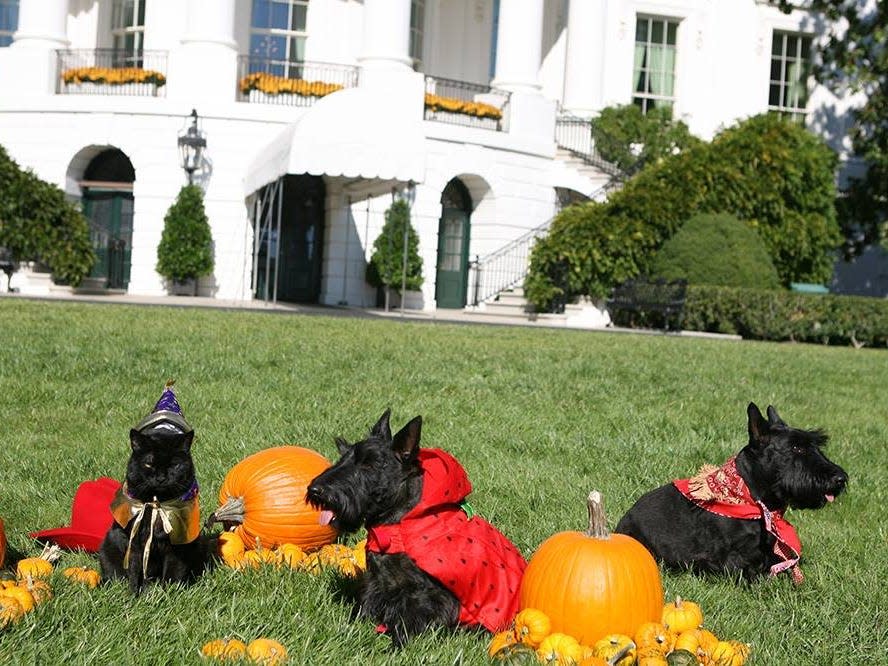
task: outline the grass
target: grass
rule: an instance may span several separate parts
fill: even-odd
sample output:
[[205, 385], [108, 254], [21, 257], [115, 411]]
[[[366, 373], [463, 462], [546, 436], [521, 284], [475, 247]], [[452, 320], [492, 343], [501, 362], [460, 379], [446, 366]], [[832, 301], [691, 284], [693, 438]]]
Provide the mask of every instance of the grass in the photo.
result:
[[[848, 470], [849, 492], [821, 512], [788, 512], [804, 543], [806, 583], [796, 589], [787, 576], [753, 585], [664, 572], [664, 591], [699, 601], [715, 634], [753, 643], [752, 665], [885, 663], [888, 646], [888, 563], [885, 526], [888, 358], [884, 351], [516, 328], [436, 325], [330, 317], [278, 316], [258, 313], [0, 300], [0, 509], [11, 545], [28, 554], [38, 553], [26, 532], [68, 523], [72, 493], [79, 482], [103, 475], [121, 478], [128, 454], [127, 430], [151, 410], [167, 377], [175, 377], [182, 410], [197, 431], [194, 450], [206, 516], [212, 509], [225, 471], [251, 452], [280, 443], [298, 443], [335, 458], [334, 435], [357, 440], [389, 405], [396, 429], [416, 414], [423, 414], [423, 444], [449, 449], [462, 461], [474, 483], [472, 506], [504, 531], [528, 557], [553, 532], [584, 527], [586, 494], [594, 487], [603, 491], [612, 526], [641, 492], [727, 458], [746, 441], [746, 403], [774, 404], [791, 425], [826, 428], [832, 438], [828, 454]], [[487, 638], [471, 632], [432, 632], [393, 655], [368, 622], [352, 621], [332, 573], [317, 577], [295, 572], [236, 573], [220, 567], [189, 588], [154, 589], [134, 600], [122, 583], [85, 591], [55, 580], [55, 598], [0, 635], [0, 664], [198, 664], [197, 649], [210, 638], [270, 636], [284, 643], [298, 664], [484, 664]], [[63, 566], [95, 563], [88, 555], [65, 554]]]

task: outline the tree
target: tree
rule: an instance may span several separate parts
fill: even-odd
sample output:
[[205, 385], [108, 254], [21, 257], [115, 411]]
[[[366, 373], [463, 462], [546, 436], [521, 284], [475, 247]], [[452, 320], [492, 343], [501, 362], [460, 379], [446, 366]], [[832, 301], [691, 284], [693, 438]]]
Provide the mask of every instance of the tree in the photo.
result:
[[182, 282], [211, 274], [214, 264], [212, 235], [204, 208], [202, 191], [198, 186], [190, 184], [182, 187], [175, 201], [165, 215], [161, 240], [157, 250], [158, 259], [156, 269], [159, 274], [171, 281]]
[[46, 264], [52, 272], [54, 279], [76, 286], [90, 271], [96, 260], [90, 240], [88, 222], [75, 205], [65, 200], [64, 192], [56, 186], [42, 180], [31, 172], [20, 168], [0, 145], [0, 245], [9, 249], [17, 261], [36, 261]]
[[641, 166], [651, 164], [701, 142], [690, 133], [686, 124], [672, 119], [671, 108], [652, 108], [645, 115], [636, 105], [630, 105], [608, 107], [602, 110], [598, 116], [591, 121], [591, 130], [595, 148], [602, 158], [616, 165], [623, 171], [631, 174]]
[[853, 179], [838, 205], [840, 223], [849, 242], [846, 246], [853, 254], [865, 245], [880, 241], [888, 247], [888, 116], [888, 3], [878, 0], [867, 2], [859, 0], [806, 0], [800, 3], [789, 0], [776, 0], [781, 9], [787, 13], [794, 8], [805, 8], [821, 14], [828, 22], [825, 44], [814, 67], [816, 79], [838, 95], [844, 92], [859, 92], [865, 95], [864, 104], [854, 110], [849, 133], [854, 151], [868, 162], [868, 170], [863, 178]]
[[418, 236], [410, 222], [410, 207], [404, 199], [398, 199], [385, 213], [385, 223], [373, 246], [374, 250], [367, 269], [366, 280], [375, 287], [389, 286], [400, 292], [403, 278], [404, 240], [405, 226], [407, 231], [407, 265], [406, 290], [418, 290], [422, 285], [422, 261], [418, 249]]

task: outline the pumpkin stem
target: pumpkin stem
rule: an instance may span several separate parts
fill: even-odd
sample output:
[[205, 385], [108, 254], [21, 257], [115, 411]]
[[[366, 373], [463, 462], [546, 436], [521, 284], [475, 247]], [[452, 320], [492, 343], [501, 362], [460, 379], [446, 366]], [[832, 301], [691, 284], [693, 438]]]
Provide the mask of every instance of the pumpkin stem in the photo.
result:
[[46, 544], [39, 558], [45, 560], [51, 564], [60, 558], [61, 554], [61, 550], [59, 546], [55, 544]]
[[245, 512], [244, 501], [242, 497], [229, 497], [222, 506], [218, 508], [209, 516], [205, 522], [205, 527], [209, 528], [216, 522], [241, 524], [244, 522]]
[[676, 595], [675, 606], [676, 609], [681, 609], [683, 608], [682, 599], [679, 595]]
[[635, 642], [630, 642], [625, 645], [616, 653], [607, 660], [607, 664], [610, 666], [614, 666], [622, 659], [633, 649], [636, 647]]
[[599, 491], [593, 490], [589, 495], [587, 499], [587, 503], [589, 519], [589, 527], [587, 531], [587, 536], [602, 539], [610, 539], [610, 533], [608, 529], [602, 501], [602, 496]]

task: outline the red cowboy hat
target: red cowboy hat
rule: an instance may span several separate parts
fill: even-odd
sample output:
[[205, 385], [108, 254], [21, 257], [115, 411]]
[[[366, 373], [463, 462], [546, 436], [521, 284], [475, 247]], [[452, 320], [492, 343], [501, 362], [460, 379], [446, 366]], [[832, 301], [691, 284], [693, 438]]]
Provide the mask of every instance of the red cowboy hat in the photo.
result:
[[42, 541], [50, 541], [68, 549], [82, 549], [89, 552], [96, 552], [114, 519], [110, 509], [111, 501], [121, 485], [117, 480], [107, 477], [101, 477], [93, 481], [87, 481], [80, 484], [74, 496], [72, 507], [70, 526], [29, 533], [32, 538]]

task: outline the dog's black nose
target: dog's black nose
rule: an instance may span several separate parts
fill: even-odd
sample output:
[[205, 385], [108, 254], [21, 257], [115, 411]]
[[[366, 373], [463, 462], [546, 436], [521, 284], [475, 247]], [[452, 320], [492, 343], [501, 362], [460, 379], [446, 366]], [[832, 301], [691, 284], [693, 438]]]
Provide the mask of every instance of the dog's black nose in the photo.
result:
[[307, 495], [310, 499], [322, 499], [324, 495], [323, 488], [322, 486], [314, 485], [308, 486]]
[[839, 473], [834, 476], [831, 480], [834, 486], [839, 489], [843, 489], [848, 481], [846, 473]]

